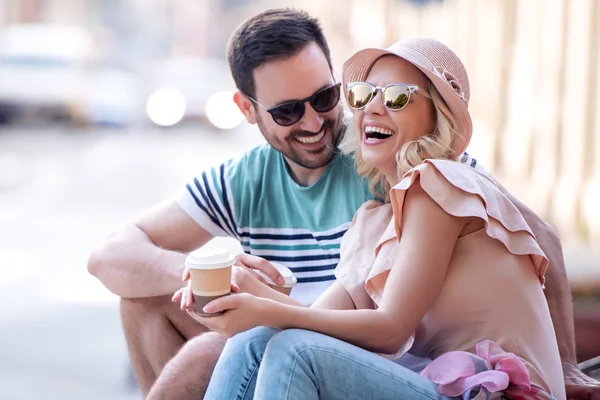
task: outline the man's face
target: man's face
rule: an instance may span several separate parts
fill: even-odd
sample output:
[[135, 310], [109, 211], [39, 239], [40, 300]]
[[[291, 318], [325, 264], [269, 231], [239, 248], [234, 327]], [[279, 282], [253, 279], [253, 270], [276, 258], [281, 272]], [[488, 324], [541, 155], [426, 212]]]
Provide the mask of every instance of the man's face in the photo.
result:
[[[266, 110], [259, 106], [255, 107], [255, 118], [261, 132], [269, 144], [284, 155], [287, 160], [305, 168], [314, 169], [326, 166], [331, 159], [343, 134], [341, 102], [337, 104], [332, 110], [322, 113], [315, 111], [308, 101], [306, 102], [304, 115], [298, 122], [290, 126], [279, 126]], [[288, 101], [305, 99], [317, 91], [334, 83], [331, 71], [324, 54], [316, 43], [311, 43], [296, 55], [288, 59], [268, 62], [254, 70], [254, 79], [256, 91], [255, 98], [262, 105], [269, 108]]]

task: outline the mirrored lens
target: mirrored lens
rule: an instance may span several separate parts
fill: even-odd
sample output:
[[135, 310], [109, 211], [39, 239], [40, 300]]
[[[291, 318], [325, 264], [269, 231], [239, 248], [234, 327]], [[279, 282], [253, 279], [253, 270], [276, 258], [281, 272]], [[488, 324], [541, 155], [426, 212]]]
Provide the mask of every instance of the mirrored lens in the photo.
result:
[[339, 84], [316, 92], [310, 100], [310, 103], [314, 110], [318, 112], [327, 112], [331, 110], [338, 104], [340, 96], [340, 86]]
[[406, 106], [409, 100], [410, 93], [408, 87], [399, 85], [394, 85], [386, 88], [383, 94], [384, 103], [386, 107], [392, 110], [397, 110], [401, 109]]
[[349, 106], [353, 108], [358, 109], [365, 107], [372, 98], [373, 96], [373, 88], [366, 84], [354, 84], [348, 91], [348, 102]]
[[304, 113], [304, 103], [300, 101], [294, 101], [292, 102], [284, 103], [270, 110], [269, 110], [275, 122], [280, 125], [284, 126], [288, 126], [294, 124], [299, 121], [302, 117]]

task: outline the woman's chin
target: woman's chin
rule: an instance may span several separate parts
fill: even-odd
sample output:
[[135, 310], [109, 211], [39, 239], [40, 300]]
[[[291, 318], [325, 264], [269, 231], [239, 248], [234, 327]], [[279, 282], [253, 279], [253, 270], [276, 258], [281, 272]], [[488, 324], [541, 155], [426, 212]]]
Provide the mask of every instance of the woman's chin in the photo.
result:
[[364, 146], [361, 152], [361, 155], [364, 161], [371, 166], [377, 169], [381, 170], [386, 164], [385, 159], [387, 155], [381, 154], [382, 153], [377, 151], [373, 151], [370, 149], [365, 149]]

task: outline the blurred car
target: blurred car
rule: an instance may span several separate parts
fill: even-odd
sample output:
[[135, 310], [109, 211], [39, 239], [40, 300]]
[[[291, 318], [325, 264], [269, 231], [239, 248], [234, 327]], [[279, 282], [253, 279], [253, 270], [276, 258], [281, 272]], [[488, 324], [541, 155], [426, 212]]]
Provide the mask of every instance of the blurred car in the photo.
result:
[[76, 113], [83, 123], [104, 126], [125, 126], [142, 125], [144, 117], [144, 94], [142, 77], [130, 72], [117, 68], [104, 65], [97, 65], [86, 68], [84, 81], [85, 93], [82, 97]]
[[160, 126], [172, 126], [183, 121], [198, 121], [209, 124], [220, 129], [231, 129], [236, 127], [243, 121], [243, 116], [233, 101], [235, 86], [230, 74], [228, 65], [224, 60], [211, 58], [187, 56], [180, 56], [157, 61], [150, 70], [147, 77], [148, 95], [146, 105], [146, 112], [149, 120]]
[[71, 123], [126, 124], [136, 120], [135, 113], [143, 110], [141, 83], [135, 75], [99, 64], [94, 50], [92, 37], [86, 29], [74, 26], [51, 24], [18, 24], [11, 26], [0, 32], [0, 122], [8, 122], [22, 116], [33, 116], [46, 119], [63, 119]]

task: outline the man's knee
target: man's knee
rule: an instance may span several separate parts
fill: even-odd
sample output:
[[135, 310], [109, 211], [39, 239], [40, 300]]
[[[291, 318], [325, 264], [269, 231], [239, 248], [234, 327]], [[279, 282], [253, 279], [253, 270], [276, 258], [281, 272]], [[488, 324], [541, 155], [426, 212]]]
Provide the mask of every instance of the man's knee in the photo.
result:
[[195, 365], [215, 365], [225, 345], [226, 339], [217, 333], [213, 332], [208, 332], [192, 338], [186, 342], [175, 357], [178, 361], [177, 364]]
[[156, 296], [158, 297], [136, 298], [122, 298], [120, 302], [120, 309], [121, 319], [125, 328], [129, 325], [137, 325], [141, 323], [153, 321], [163, 322], [169, 320], [173, 327], [177, 330], [186, 338], [190, 338], [199, 334], [207, 331], [207, 329], [195, 321], [179, 308], [179, 304], [171, 303], [171, 296]]
[[139, 335], [139, 331], [147, 331], [149, 330], [153, 332], [169, 330], [174, 330], [186, 341], [194, 337], [208, 332], [208, 329], [193, 319], [184, 311], [179, 308], [179, 304], [171, 302], [171, 296], [161, 296], [157, 297], [128, 299], [121, 299], [120, 306], [121, 321], [126, 334], [130, 331], [136, 335]]
[[142, 317], [146, 315], [157, 314], [163, 314], [167, 305], [170, 300], [168, 296], [162, 296], [158, 297], [138, 298], [122, 298], [120, 302], [120, 307], [121, 319], [126, 320]]

